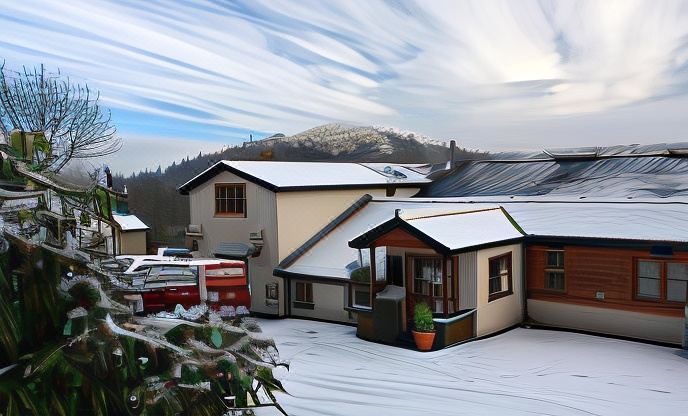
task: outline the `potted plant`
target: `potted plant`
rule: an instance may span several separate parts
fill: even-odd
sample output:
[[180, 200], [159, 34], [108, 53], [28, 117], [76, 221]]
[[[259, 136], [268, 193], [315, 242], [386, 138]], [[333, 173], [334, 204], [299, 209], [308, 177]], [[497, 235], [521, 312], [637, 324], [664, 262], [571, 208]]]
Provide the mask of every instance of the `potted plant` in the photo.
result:
[[418, 349], [422, 351], [429, 351], [432, 347], [435, 336], [435, 332], [432, 313], [429, 307], [426, 303], [417, 303], [414, 308], [414, 324], [415, 328], [412, 332], [414, 340]]

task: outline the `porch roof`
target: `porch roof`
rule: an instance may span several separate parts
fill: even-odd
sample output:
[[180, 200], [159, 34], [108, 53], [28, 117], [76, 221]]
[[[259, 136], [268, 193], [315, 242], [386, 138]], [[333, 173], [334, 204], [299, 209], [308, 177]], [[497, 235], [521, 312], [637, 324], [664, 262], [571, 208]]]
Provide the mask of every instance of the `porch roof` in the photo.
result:
[[393, 218], [381, 224], [349, 241], [349, 246], [358, 249], [370, 247], [379, 239], [395, 229], [400, 228], [428, 245], [440, 253], [447, 255], [461, 251], [477, 249], [484, 246], [518, 240], [524, 235], [520, 228], [500, 206], [486, 206], [482, 207], [466, 206], [464, 207], [448, 207], [444, 209], [397, 209]]

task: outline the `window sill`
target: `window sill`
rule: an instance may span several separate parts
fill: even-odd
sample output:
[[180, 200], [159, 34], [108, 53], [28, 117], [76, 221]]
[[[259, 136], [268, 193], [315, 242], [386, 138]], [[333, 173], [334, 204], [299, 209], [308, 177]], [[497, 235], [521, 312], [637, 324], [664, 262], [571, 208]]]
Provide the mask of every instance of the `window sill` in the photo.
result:
[[509, 296], [513, 294], [513, 290], [509, 290], [507, 291], [499, 292], [492, 294], [490, 294], [488, 298], [488, 302], [490, 302]]
[[315, 305], [312, 303], [306, 302], [294, 301], [293, 304], [293, 308], [297, 309], [301, 309], [314, 310]]
[[215, 213], [214, 216], [216, 218], [246, 218], [246, 215], [244, 214], [229, 214]]

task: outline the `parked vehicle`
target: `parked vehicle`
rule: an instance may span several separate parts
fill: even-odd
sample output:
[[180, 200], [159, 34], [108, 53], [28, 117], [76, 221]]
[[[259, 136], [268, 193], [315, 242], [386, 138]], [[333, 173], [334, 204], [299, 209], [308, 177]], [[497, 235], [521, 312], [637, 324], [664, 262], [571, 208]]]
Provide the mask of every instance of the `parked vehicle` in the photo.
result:
[[145, 277], [135, 277], [133, 284], [138, 283], [143, 300], [143, 306], [144, 312], [153, 312], [165, 310], [173, 310], [178, 303], [186, 308], [205, 302], [211, 309], [220, 310], [224, 307], [231, 307], [235, 310], [240, 307], [248, 309], [250, 305], [250, 292], [247, 280], [245, 263], [241, 261], [230, 261], [211, 259], [202, 259], [184, 263], [178, 261], [148, 265], [149, 269]]

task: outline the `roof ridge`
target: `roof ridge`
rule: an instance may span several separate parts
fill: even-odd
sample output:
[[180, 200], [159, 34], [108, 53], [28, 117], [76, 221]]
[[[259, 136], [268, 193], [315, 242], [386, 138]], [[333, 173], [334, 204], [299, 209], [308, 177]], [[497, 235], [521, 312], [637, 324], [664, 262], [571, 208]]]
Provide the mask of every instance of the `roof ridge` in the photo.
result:
[[501, 206], [496, 206], [491, 208], [487, 208], [475, 209], [467, 211], [456, 211], [444, 213], [441, 213], [433, 215], [424, 215], [416, 217], [406, 218], [401, 218], [402, 220], [407, 221], [417, 220], [422, 219], [439, 217], [446, 216], [466, 214], [482, 212], [488, 211], [497, 210], [501, 209]]

